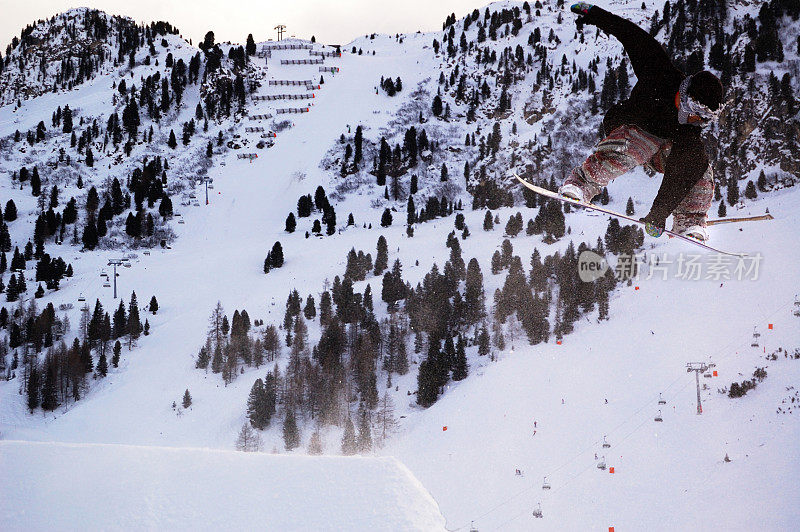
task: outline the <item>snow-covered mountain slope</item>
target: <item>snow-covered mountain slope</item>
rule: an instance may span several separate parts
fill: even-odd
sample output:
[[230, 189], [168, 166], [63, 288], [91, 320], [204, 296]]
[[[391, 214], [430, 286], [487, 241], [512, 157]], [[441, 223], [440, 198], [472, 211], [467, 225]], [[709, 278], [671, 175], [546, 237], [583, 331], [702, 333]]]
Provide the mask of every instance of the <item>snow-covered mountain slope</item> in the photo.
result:
[[444, 521], [434, 501], [403, 465], [391, 458], [339, 457], [289, 457], [227, 451], [108, 445], [41, 443], [0, 441], [0, 469], [15, 479], [14, 487], [0, 503], [0, 514], [6, 530], [59, 529], [196, 530], [248, 529], [291, 530], [444, 530]]
[[[539, 62], [510, 88], [512, 109], [496, 114], [500, 91], [498, 63], [476, 68], [472, 54], [435, 55], [432, 44], [443, 32], [397, 36], [366, 36], [344, 47], [342, 57], [325, 60], [341, 69], [337, 74], [320, 73], [317, 65], [281, 65], [280, 60], [308, 58], [308, 50], [281, 50], [253, 60], [250, 79], [262, 84], [247, 96], [247, 117], [307, 103], [256, 100], [253, 96], [309, 92], [270, 84], [268, 80], [326, 80], [315, 92], [308, 113], [289, 115], [293, 126], [279, 133], [271, 149], [253, 147], [264, 139], [245, 115], [217, 122], [175, 151], [164, 146], [170, 131], [192, 117], [203, 87], [189, 84], [182, 108], [155, 126], [157, 142], [136, 144], [133, 156], [107, 168], [113, 156], [97, 153], [102, 164], [89, 171], [87, 182], [101, 184], [108, 177], [126, 178], [145, 156], [163, 155], [170, 163], [169, 186], [175, 199], [199, 199], [200, 205], [175, 206], [185, 223], [164, 222], [175, 237], [167, 247], [140, 252], [130, 268], [120, 269], [119, 290], [125, 298], [134, 289], [142, 303], [157, 294], [159, 313], [148, 317], [152, 329], [105, 379], [90, 379], [87, 396], [48, 412], [27, 413], [21, 378], [0, 382], [0, 436], [16, 440], [230, 449], [246, 417], [247, 392], [268, 369], [247, 367], [227, 386], [219, 374], [195, 369], [195, 357], [206, 336], [209, 314], [219, 300], [227, 311], [246, 308], [252, 318], [280, 325], [289, 289], [318, 298], [330, 280], [343, 273], [350, 248], [373, 253], [379, 234], [387, 239], [390, 262], [401, 259], [404, 279], [414, 286], [437, 264], [441, 269], [450, 253], [444, 242], [455, 226], [452, 215], [417, 224], [410, 239], [402, 222], [412, 174], [419, 175], [418, 208], [432, 195], [463, 201], [470, 237], [459, 239], [465, 261], [475, 256], [483, 273], [487, 297], [503, 286], [507, 274], [491, 274], [491, 257], [504, 238], [501, 228], [481, 230], [486, 210], [468, 210], [482, 174], [502, 180], [512, 161], [541, 178], [556, 175], [589, 153], [600, 117], [589, 114], [591, 95], [572, 95], [566, 78], [532, 92]], [[438, 402], [426, 410], [416, 405], [417, 374], [426, 352], [410, 354], [411, 372], [378, 377], [378, 388], [394, 399], [399, 430], [377, 454], [397, 457], [437, 501], [449, 529], [466, 529], [472, 521], [479, 530], [581, 529], [790, 529], [799, 521], [796, 442], [800, 432], [795, 402], [800, 360], [783, 357], [800, 347], [800, 318], [793, 315], [800, 254], [793, 240], [800, 190], [778, 189], [728, 209], [729, 217], [772, 213], [774, 220], [714, 226], [713, 244], [762, 257], [757, 269], [736, 280], [738, 263], [723, 264], [703, 255], [698, 280], [683, 277], [695, 248], [677, 241], [646, 239], [641, 278], [612, 292], [609, 322], [598, 320], [597, 310], [588, 311], [565, 338], [532, 345], [512, 320], [501, 327], [507, 345], [481, 357], [475, 345], [468, 347], [469, 378], [450, 382]], [[583, 69], [599, 56], [598, 92], [607, 54], [622, 55], [619, 45], [602, 37], [579, 45], [568, 14], [551, 2], [515, 36], [502, 36], [486, 45], [500, 55], [505, 47], [523, 46], [539, 21], [553, 62], [568, 53]], [[100, 76], [64, 94], [45, 95], [2, 110], [2, 136], [30, 129], [64, 103], [105, 123], [113, 100], [112, 78]], [[98, 274], [130, 244], [121, 236], [117, 248], [80, 253], [77, 247], [52, 245], [76, 270], [58, 291], [49, 291], [37, 304], [100, 300], [110, 310], [117, 304]], [[394, 201], [369, 171], [382, 136], [394, 147], [411, 124], [425, 132], [440, 148], [398, 177], [400, 197]], [[569, 233], [553, 243], [523, 233], [509, 240], [526, 268], [535, 247], [544, 256], [566, 252], [570, 240], [592, 244], [606, 233], [607, 219], [575, 211], [565, 215]], [[319, 185], [328, 191], [338, 214], [335, 235], [305, 237], [317, 215], [300, 219], [294, 234], [282, 230], [300, 195], [312, 194]], [[476, 122], [466, 122], [470, 104], [456, 99], [452, 84], [442, 88], [444, 104], [452, 106], [449, 121], [434, 117], [430, 107], [442, 72], [448, 79], [456, 65], [470, 74], [470, 89], [487, 78], [492, 94], [478, 106]], [[631, 196], [637, 215], [646, 213], [659, 182], [638, 170], [610, 185], [611, 207], [621, 212]], [[1, 199], [14, 198], [22, 215], [9, 225], [15, 245], [29, 239], [38, 207], [28, 190], [4, 178]], [[338, 455], [343, 429], [301, 418], [301, 454], [319, 427], [325, 453]], [[366, 141], [363, 169], [342, 178], [338, 172], [358, 124]], [[478, 145], [464, 146], [466, 134], [484, 135], [499, 121], [504, 141], [495, 157], [480, 157]], [[152, 452], [188, 464], [199, 451], [102, 447], [106, 459]], [[686, 362], [714, 363], [718, 376], [700, 377], [704, 412], [696, 415], [694, 375], [686, 372]], [[733, 399], [716, 391], [751, 378], [756, 367], [766, 367], [767, 378], [745, 396]], [[20, 444], [1, 470], [16, 478], [22, 462], [42, 448]], [[211, 164], [198, 165], [196, 155], [220, 133], [240, 149], [215, 147]], [[5, 173], [38, 159], [30, 147], [21, 155], [4, 145]], [[282, 242], [286, 264], [263, 275], [263, 259], [276, 240]], [[518, 205], [491, 209], [503, 224], [519, 210], [526, 219], [535, 217], [514, 188]], [[284, 448], [280, 422], [263, 431], [266, 450]], [[404, 89], [392, 98], [376, 88], [382, 76], [402, 79]], [[197, 51], [170, 34], [168, 48], [188, 62]], [[262, 466], [301, 471], [312, 466], [269, 456]], [[384, 466], [367, 466], [362, 474], [379, 476], [386, 489], [399, 489]], [[610, 1], [607, 6], [643, 22], [647, 11]], [[757, 163], [746, 175], [755, 180], [760, 170], [790, 177], [779, 165]], [[299, 477], [295, 498], [317, 489], [314, 476]], [[383, 280], [371, 273], [353, 289], [362, 294], [368, 282], [376, 296]], [[195, 177], [206, 174], [214, 179], [207, 206]], [[51, 154], [70, 143], [65, 135], [38, 146]], [[188, 388], [194, 401], [189, 409], [172, 408]], [[82, 195], [72, 174], [64, 182], [66, 195]], [[393, 225], [380, 228], [382, 209], [395, 209]], [[309, 341], [317, 343], [323, 329], [309, 319]], [[648, 262], [663, 254], [667, 280]], [[227, 454], [220, 467], [250, 467]], [[386, 306], [375, 298], [376, 319], [389, 318]], [[490, 12], [523, 5], [505, 2], [489, 5]], [[368, 529], [355, 521], [342, 521], [341, 529]], [[595, 452], [615, 471], [598, 470]], [[758, 347], [751, 347], [753, 326], [762, 333]], [[460, 180], [465, 161], [472, 169], [470, 181]], [[80, 310], [66, 311], [75, 326], [80, 322]], [[439, 180], [442, 163], [450, 170], [450, 181]], [[13, 526], [25, 527], [24, 515], [15, 512]], [[19, 496], [13, 510], [25, 509], [29, 499]], [[530, 513], [540, 502], [543, 520]], [[257, 153], [255, 160], [237, 158], [242, 153]], [[541, 490], [544, 475], [553, 489]], [[344, 225], [350, 212], [356, 224]]]

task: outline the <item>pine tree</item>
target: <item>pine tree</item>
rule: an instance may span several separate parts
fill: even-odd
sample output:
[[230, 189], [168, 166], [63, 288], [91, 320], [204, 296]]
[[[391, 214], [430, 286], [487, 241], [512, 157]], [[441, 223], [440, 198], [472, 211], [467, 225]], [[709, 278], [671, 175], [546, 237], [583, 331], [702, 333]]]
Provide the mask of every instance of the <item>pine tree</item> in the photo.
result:
[[251, 56], [256, 54], [256, 45], [254, 41], [253, 36], [252, 34], [248, 34], [246, 41], [246, 45], [245, 49], [247, 56]]
[[757, 193], [755, 185], [752, 180], [750, 182], [749, 180], [744, 193], [745, 197], [752, 200], [757, 198]]
[[34, 360], [30, 365], [28, 372], [27, 391], [27, 406], [31, 413], [39, 406], [40, 396], [39, 370]]
[[489, 231], [493, 230], [494, 224], [493, 217], [491, 211], [487, 211], [485, 217], [484, 216], [483, 228], [485, 231]]
[[354, 455], [357, 451], [357, 445], [354, 425], [351, 418], [348, 414], [345, 421], [345, 428], [342, 441], [341, 450], [342, 454], [347, 455]]
[[442, 102], [441, 98], [438, 94], [434, 97], [432, 105], [432, 111], [435, 116], [439, 117], [442, 113]]
[[207, 346], [203, 346], [199, 351], [195, 366], [198, 369], [207, 369], [208, 365], [210, 361], [210, 355]]
[[722, 218], [726, 217], [727, 212], [726, 206], [724, 201], [720, 201], [719, 207], [718, 210], [718, 215], [721, 219]]
[[759, 175], [757, 182], [757, 186], [758, 190], [762, 192], [766, 192], [768, 190], [768, 186], [766, 176], [763, 169], [762, 169]]
[[739, 192], [738, 181], [736, 176], [731, 176], [728, 181], [727, 192], [727, 201], [730, 206], [735, 206], [739, 201]]
[[482, 327], [478, 337], [478, 355], [483, 356], [489, 354], [490, 350], [490, 337], [485, 323]]
[[367, 453], [372, 450], [372, 440], [370, 422], [367, 411], [362, 409], [360, 415], [357, 440], [356, 445], [359, 453]]
[[120, 338], [126, 334], [127, 328], [127, 315], [125, 309], [124, 303], [121, 299], [119, 306], [114, 314], [113, 323], [113, 335], [114, 339]]
[[131, 298], [128, 311], [127, 329], [127, 333], [129, 336], [129, 349], [131, 349], [133, 345], [139, 337], [142, 331], [142, 325], [140, 321], [139, 314], [138, 303], [135, 292], [133, 292]]
[[268, 426], [270, 419], [267, 409], [267, 399], [263, 381], [259, 378], [253, 383], [247, 403], [247, 413], [250, 423], [255, 429], [262, 430]]
[[312, 434], [309, 443], [307, 451], [308, 455], [319, 455], [323, 454], [323, 450], [321, 438], [319, 431], [315, 430]]
[[387, 227], [391, 226], [392, 222], [392, 215], [390, 209], [386, 208], [383, 213], [381, 219], [381, 226], [383, 227]]
[[438, 399], [438, 388], [437, 383], [435, 361], [430, 360], [430, 355], [427, 359], [422, 361], [419, 366], [419, 372], [417, 382], [418, 386], [417, 393], [417, 403], [426, 408], [432, 405]]
[[214, 348], [214, 352], [211, 361], [211, 368], [213, 373], [220, 373], [223, 368], [222, 348], [221, 344], [217, 344]]
[[85, 227], [82, 238], [82, 242], [85, 248], [89, 250], [93, 250], [97, 246], [99, 238], [99, 235], [97, 234], [97, 230], [94, 219], [90, 218]]
[[316, 316], [316, 312], [315, 301], [312, 294], [307, 297], [305, 308], [304, 306], [303, 313], [307, 320], [313, 320]]
[[629, 197], [629, 198], [626, 205], [626, 209], [625, 211], [626, 215], [631, 216], [634, 214], [634, 205], [631, 197]]
[[107, 375], [108, 369], [107, 361], [105, 353], [101, 353], [98, 361], [97, 368], [96, 367], [97, 372], [101, 377], [105, 377]]
[[153, 295], [150, 301], [149, 306], [149, 310], [154, 316], [157, 313], [159, 306], [155, 295]]
[[463, 337], [459, 334], [456, 346], [456, 351], [455, 360], [452, 369], [452, 376], [454, 381], [459, 381], [465, 379], [468, 375], [468, 366], [465, 351], [465, 343]]
[[41, 193], [41, 182], [38, 170], [38, 167], [34, 166], [30, 181], [31, 187], [31, 191], [33, 196], [38, 197]]
[[[41, 393], [41, 405], [43, 410], [48, 411], [53, 411], [59, 406], [58, 399], [58, 377], [55, 359], [52, 355], [48, 355], [45, 363], [44, 372], [44, 384]], [[0, 368], [2, 365], [3, 355], [0, 355]]]
[[300, 446], [300, 436], [296, 421], [294, 412], [292, 408], [287, 408], [287, 410], [283, 426], [283, 433], [285, 450], [290, 451]]
[[377, 276], [381, 275], [388, 267], [388, 245], [384, 236], [380, 234], [377, 244], [377, 251], [373, 273]]
[[284, 262], [284, 257], [282, 247], [280, 243], [276, 241], [272, 248], [271, 253], [271, 267], [278, 268], [283, 266]]
[[182, 406], [184, 409], [188, 409], [192, 404], [192, 399], [188, 389], [186, 389], [182, 400]]
[[113, 350], [112, 365], [116, 368], [119, 364], [121, 351], [122, 347], [120, 342], [117, 340], [114, 345]]
[[3, 219], [8, 222], [15, 221], [17, 218], [17, 209], [15, 204], [13, 200], [9, 200], [6, 204], [5, 209], [3, 213]]
[[169, 138], [167, 144], [171, 149], [175, 149], [177, 146], [177, 142], [174, 130], [170, 130], [170, 133]]
[[292, 214], [291, 211], [287, 217], [285, 224], [285, 231], [288, 233], [292, 233], [295, 231], [296, 227], [296, 220], [293, 213]]

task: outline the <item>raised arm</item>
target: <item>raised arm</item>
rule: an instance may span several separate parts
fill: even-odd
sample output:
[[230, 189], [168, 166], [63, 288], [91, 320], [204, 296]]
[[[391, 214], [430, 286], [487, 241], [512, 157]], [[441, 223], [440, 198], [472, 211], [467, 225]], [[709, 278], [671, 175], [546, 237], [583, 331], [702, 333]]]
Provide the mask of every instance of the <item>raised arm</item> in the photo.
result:
[[572, 11], [580, 16], [578, 20], [579, 23], [594, 25], [605, 32], [617, 38], [622, 44], [629, 57], [638, 81], [656, 81], [672, 76], [678, 72], [660, 43], [644, 30], [632, 22], [611, 13], [601, 8], [585, 3], [579, 3], [572, 6]]

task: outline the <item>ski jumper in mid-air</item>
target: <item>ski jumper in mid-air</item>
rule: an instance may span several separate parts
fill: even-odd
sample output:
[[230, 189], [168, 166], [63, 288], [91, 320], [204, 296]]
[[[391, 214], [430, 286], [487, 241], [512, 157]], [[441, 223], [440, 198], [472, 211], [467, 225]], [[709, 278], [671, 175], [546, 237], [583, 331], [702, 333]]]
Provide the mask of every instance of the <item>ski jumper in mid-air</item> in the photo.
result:
[[572, 171], [558, 191], [561, 195], [587, 203], [615, 178], [643, 164], [664, 176], [649, 213], [642, 220], [651, 236], [660, 236], [669, 216], [673, 215], [672, 231], [704, 241], [708, 239], [706, 217], [712, 201], [714, 190], [713, 172], [701, 138], [701, 129], [716, 120], [721, 110], [723, 87], [716, 75], [706, 71], [687, 76], [672, 63], [661, 44], [645, 31], [633, 23], [591, 4], [577, 2], [570, 9], [579, 16], [577, 23], [592, 25], [617, 38], [622, 44], [628, 56], [637, 79], [629, 98], [611, 107], [604, 117], [603, 128], [606, 135], [586, 161]]

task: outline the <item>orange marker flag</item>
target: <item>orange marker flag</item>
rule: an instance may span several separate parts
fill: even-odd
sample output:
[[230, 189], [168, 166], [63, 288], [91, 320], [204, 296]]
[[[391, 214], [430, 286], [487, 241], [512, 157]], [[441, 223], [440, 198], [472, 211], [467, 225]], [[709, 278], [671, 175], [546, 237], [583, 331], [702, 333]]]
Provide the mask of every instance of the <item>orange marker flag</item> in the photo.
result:
[[445, 431], [447, 431], [448, 427], [447, 426], [443, 426], [442, 430]]
[[610, 467], [609, 470], [610, 474], [614, 474], [615, 473], [615, 469], [614, 467]]

